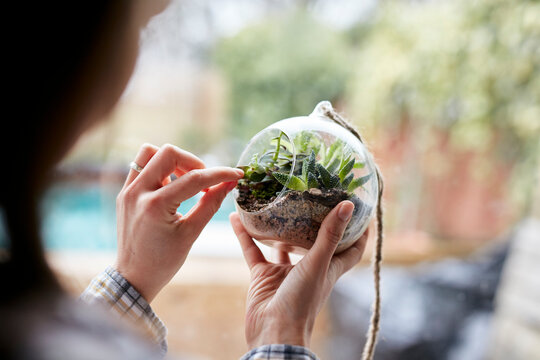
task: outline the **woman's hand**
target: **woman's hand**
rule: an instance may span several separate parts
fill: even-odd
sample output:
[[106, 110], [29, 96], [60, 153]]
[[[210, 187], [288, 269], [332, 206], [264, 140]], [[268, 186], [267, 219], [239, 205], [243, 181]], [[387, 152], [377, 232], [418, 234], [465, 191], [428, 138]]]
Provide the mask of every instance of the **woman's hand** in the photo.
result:
[[230, 219], [234, 230], [240, 242], [245, 259], [251, 271], [251, 281], [247, 299], [246, 322], [246, 340], [250, 348], [268, 344], [284, 344], [299, 345], [308, 347], [316, 315], [318, 314], [339, 277], [354, 266], [362, 257], [367, 239], [367, 231], [353, 246], [341, 253], [333, 256], [335, 250], [351, 217], [354, 206], [351, 201], [343, 201], [330, 212], [322, 223], [316, 241], [311, 249], [296, 265], [292, 265], [286, 252], [280, 251], [277, 255], [277, 263], [269, 263], [244, 228], [237, 213], [231, 214]]
[[[122, 189], [117, 198], [117, 220], [118, 250], [116, 268], [141, 294], [150, 303], [157, 294], [170, 280], [183, 264], [192, 245], [208, 222], [219, 208], [227, 193], [235, 187], [236, 183], [244, 174], [241, 170], [225, 167], [206, 168], [202, 161], [190, 153], [171, 145], [165, 145], [160, 148], [152, 145], [144, 144], [134, 161], [144, 169], [139, 173], [131, 169]], [[206, 192], [195, 206], [184, 216], [176, 211], [181, 203], [195, 195], [201, 191]], [[176, 176], [177, 180], [171, 181], [171, 174]]]

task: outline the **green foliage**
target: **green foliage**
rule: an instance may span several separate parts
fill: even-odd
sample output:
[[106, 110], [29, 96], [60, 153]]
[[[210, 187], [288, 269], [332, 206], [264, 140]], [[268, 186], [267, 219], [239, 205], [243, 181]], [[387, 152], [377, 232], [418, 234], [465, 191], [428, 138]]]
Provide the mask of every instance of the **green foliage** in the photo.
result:
[[344, 162], [341, 163], [343, 164], [339, 172], [339, 177], [342, 182], [349, 174], [352, 170], [356, 159], [352, 158], [344, 164]]
[[479, 1], [458, 0], [429, 2], [421, 5], [398, 1], [385, 1], [358, 48], [356, 65], [350, 95], [354, 118], [371, 119], [374, 123], [397, 126], [405, 121], [412, 122], [415, 139], [423, 149], [429, 150], [434, 130], [448, 134], [452, 146], [461, 151], [484, 151], [496, 148], [498, 158], [512, 162], [528, 156], [536, 151], [540, 130], [540, 3], [533, 1], [484, 0]]
[[[261, 156], [255, 154], [248, 165], [239, 167], [245, 171], [244, 179], [238, 185], [251, 187], [257, 190], [252, 192], [255, 197], [268, 199], [275, 195], [284, 187], [290, 190], [299, 191], [305, 191], [312, 188], [329, 189], [338, 188], [350, 193], [367, 182], [372, 174], [355, 179], [353, 170], [358, 163], [357, 169], [365, 165], [356, 161], [342, 141], [336, 140], [327, 150], [321, 140], [308, 131], [302, 131], [293, 140], [297, 152], [295, 169], [292, 169], [292, 151], [290, 143], [283, 137], [284, 133], [273, 139], [275, 143], [271, 151], [267, 151]], [[261, 187], [274, 189], [275, 192], [261, 191]], [[323, 159], [332, 160], [325, 167]], [[267, 161], [260, 161], [263, 159], [271, 159]]]
[[341, 159], [337, 158], [336, 158], [328, 165], [327, 170], [331, 173], [335, 172], [335, 171], [338, 167], [341, 162]]
[[317, 176], [314, 171], [313, 173], [309, 172], [307, 178], [307, 184], [308, 188], [317, 188], [319, 187], [319, 183], [317, 179]]
[[364, 185], [366, 182], [370, 180], [372, 174], [371, 174], [352, 180], [349, 184], [347, 188], [349, 192], [355, 189], [360, 186]]
[[290, 175], [278, 172], [273, 172], [273, 176], [283, 185], [292, 190], [301, 191], [307, 190], [307, 186], [305, 182], [301, 179], [298, 177], [294, 175], [288, 176]]
[[[416, 3], [399, 1], [382, 2], [377, 14], [368, 26], [359, 27], [361, 34], [356, 50], [355, 73], [351, 78], [348, 101], [351, 117], [363, 119], [364, 133], [383, 128], [406, 129], [410, 131], [416, 147], [425, 158], [417, 159], [420, 164], [437, 149], [436, 136], [448, 139], [448, 151], [456, 153], [475, 153], [486, 154], [475, 170], [484, 169], [479, 175], [496, 176], [493, 172], [500, 164], [509, 169], [510, 180], [507, 187], [519, 186], [513, 193], [524, 194], [531, 192], [536, 167], [540, 159], [540, 3], [535, 1], [482, 0], [478, 1], [457, 0]], [[443, 173], [446, 162], [437, 160], [429, 164], [430, 170]]]
[[315, 174], [316, 155], [314, 150], [312, 150], [309, 157], [310, 158], [304, 159], [302, 166], [302, 175], [303, 179], [307, 180], [309, 176]]
[[278, 120], [299, 114], [306, 114], [312, 111], [313, 105], [324, 99], [335, 102], [344, 96], [346, 81], [351, 72], [350, 53], [346, 39], [337, 31], [318, 22], [303, 10], [298, 9], [285, 16], [267, 18], [262, 22], [246, 28], [233, 37], [224, 39], [218, 43], [213, 58], [229, 85], [230, 106], [229, 129], [237, 137], [247, 141], [255, 129], [261, 129]]
[[252, 186], [250, 189], [252, 193], [255, 198], [264, 199], [269, 199], [281, 190], [284, 187], [278, 183], [274, 181], [266, 181], [258, 183], [257, 182], [258, 186]]
[[347, 175], [342, 181], [342, 185], [343, 187], [348, 189], [354, 177], [354, 174], [350, 173], [352, 174]]

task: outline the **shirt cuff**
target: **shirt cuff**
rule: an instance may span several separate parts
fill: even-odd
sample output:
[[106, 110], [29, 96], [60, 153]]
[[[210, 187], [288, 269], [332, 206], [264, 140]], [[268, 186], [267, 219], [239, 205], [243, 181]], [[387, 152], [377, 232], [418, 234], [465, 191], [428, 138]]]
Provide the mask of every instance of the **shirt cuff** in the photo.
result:
[[109, 266], [100, 274], [94, 278], [84, 292], [81, 294], [80, 299], [89, 304], [97, 304], [104, 305], [114, 314], [123, 319], [128, 319], [140, 327], [154, 342], [160, 346], [163, 353], [167, 353], [167, 330], [164, 324], [156, 315], [148, 303], [134, 287], [117, 271], [113, 267]]
[[318, 360], [317, 356], [307, 348], [301, 346], [282, 344], [273, 344], [269, 345], [264, 345], [251, 350], [239, 360]]

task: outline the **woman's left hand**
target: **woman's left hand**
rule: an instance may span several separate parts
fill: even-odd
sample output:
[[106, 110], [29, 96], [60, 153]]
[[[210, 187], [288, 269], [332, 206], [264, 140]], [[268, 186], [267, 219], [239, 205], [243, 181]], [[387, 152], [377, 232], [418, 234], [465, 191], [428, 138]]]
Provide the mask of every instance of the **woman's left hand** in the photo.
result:
[[[144, 169], [140, 173], [131, 170], [125, 183], [117, 198], [117, 216], [118, 250], [116, 268], [141, 294], [150, 303], [157, 294], [170, 280], [183, 264], [192, 245], [206, 225], [219, 208], [227, 193], [235, 187], [237, 181], [244, 176], [242, 170], [226, 167], [206, 168], [201, 160], [192, 154], [172, 145], [165, 145], [160, 148], [145, 143], [134, 161]], [[195, 206], [184, 216], [176, 211], [181, 203], [195, 195], [201, 191], [206, 192]], [[171, 181], [171, 174], [176, 176], [177, 180]]]

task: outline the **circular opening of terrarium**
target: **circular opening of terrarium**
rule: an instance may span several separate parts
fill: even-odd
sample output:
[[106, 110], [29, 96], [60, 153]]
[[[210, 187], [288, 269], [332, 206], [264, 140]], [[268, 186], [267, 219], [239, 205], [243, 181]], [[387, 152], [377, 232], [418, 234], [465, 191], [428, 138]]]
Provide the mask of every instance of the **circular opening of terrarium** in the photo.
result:
[[245, 176], [239, 183], [233, 194], [240, 217], [248, 233], [254, 238], [267, 245], [279, 248], [285, 251], [303, 254], [311, 247], [315, 240], [322, 221], [331, 210], [343, 200], [351, 200], [355, 206], [352, 218], [336, 251], [339, 252], [349, 247], [362, 235], [373, 217], [377, 201], [378, 185], [376, 171], [372, 157], [360, 140], [348, 130], [323, 115], [320, 104], [311, 115], [286, 119], [276, 122], [258, 133], [250, 140], [239, 159], [238, 166], [244, 170]]

